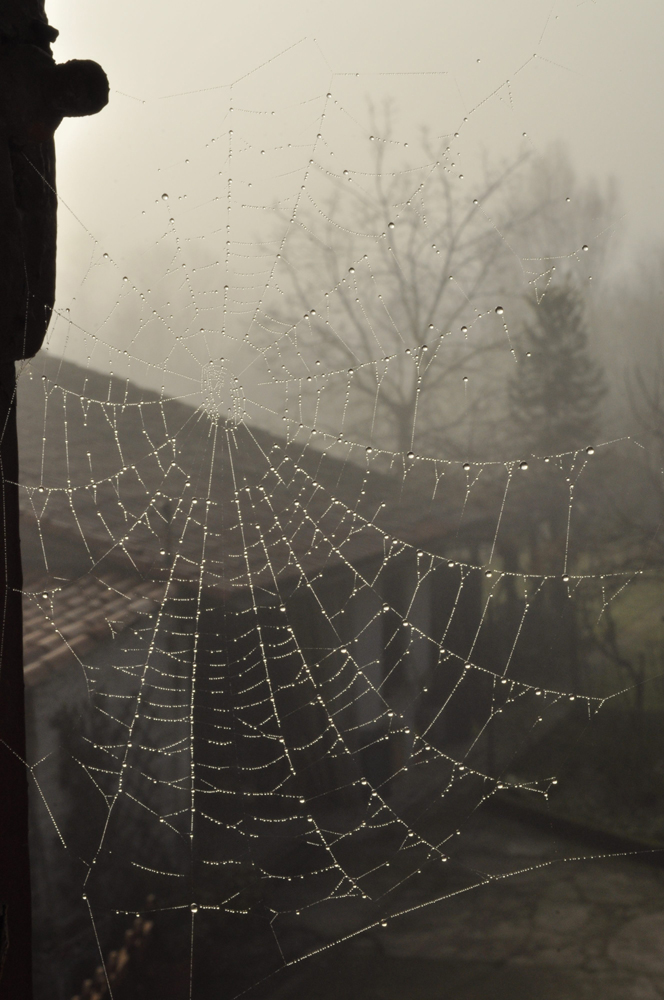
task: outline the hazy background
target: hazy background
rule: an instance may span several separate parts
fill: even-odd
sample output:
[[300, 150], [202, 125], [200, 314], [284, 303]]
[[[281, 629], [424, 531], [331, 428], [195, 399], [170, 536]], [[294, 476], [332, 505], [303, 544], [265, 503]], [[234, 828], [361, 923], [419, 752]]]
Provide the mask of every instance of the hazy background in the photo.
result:
[[[189, 4], [53, 2], [49, 3], [49, 17], [62, 33], [54, 48], [58, 61], [80, 55], [98, 59], [108, 71], [112, 89], [111, 107], [94, 121], [65, 122], [58, 133], [61, 196], [94, 232], [117, 236], [118, 215], [125, 220], [162, 191], [154, 170], [173, 165], [161, 159], [169, 151], [187, 155], [187, 130], [209, 95], [191, 93], [217, 87], [218, 112], [228, 106], [227, 89], [285, 49], [297, 45], [278, 62], [278, 86], [301, 88], [302, 100], [330, 87], [357, 106], [379, 86], [405, 106], [414, 90], [419, 100], [405, 111], [411, 126], [420, 121], [454, 129], [471, 112], [482, 140], [491, 150], [510, 148], [524, 130], [539, 150], [555, 139], [565, 139], [578, 170], [601, 177], [611, 173], [621, 181], [630, 238], [656, 237], [664, 219], [659, 183], [662, 152], [661, 113], [664, 82], [660, 68], [664, 13], [657, 2], [508, 0], [498, 5], [476, 0], [400, 4], [339, 2], [332, 7], [313, 3], [219, 5], [195, 0]], [[257, 86], [265, 111], [279, 104], [279, 94]], [[390, 74], [432, 74], [423, 84]], [[168, 97], [189, 91], [189, 99]]]
[[[312, 3], [220, 5], [194, 0], [189, 4], [54, 2], [47, 13], [62, 34], [54, 46], [57, 60], [86, 56], [101, 61], [111, 80], [111, 105], [95, 119], [64, 121], [57, 134], [60, 213], [58, 320], [52, 326], [49, 348], [81, 362], [200, 402], [202, 366], [212, 359], [226, 382], [239, 374], [249, 418], [270, 425], [285, 403], [251, 322], [279, 281], [276, 254], [289, 226], [275, 227], [274, 204], [278, 201], [282, 216], [327, 204], [347, 168], [356, 184], [366, 184], [373, 168], [367, 156], [367, 136], [378, 128], [369, 111], [391, 101], [393, 146], [404, 152], [389, 168], [398, 170], [427, 162], [417, 142], [423, 127], [434, 137], [470, 199], [484, 161], [495, 167], [523, 152], [546, 159], [552, 144], [562, 143], [580, 183], [589, 180], [602, 188], [614, 177], [618, 196], [610, 231], [593, 230], [581, 238], [593, 250], [611, 243], [613, 256], [603, 269], [615, 277], [643, 267], [643, 251], [657, 242], [664, 211], [658, 188], [661, 173], [662, 7], [654, 3], [509, 0], [498, 5], [485, 2], [338, 3], [333, 6]], [[173, 275], [186, 318], [187, 340], [175, 343]], [[593, 254], [583, 261], [589, 276], [593, 272]]]
[[[651, 2], [520, 0], [235, 4], [52, 0], [48, 17], [60, 31], [55, 58], [97, 58], [111, 78], [111, 104], [95, 118], [64, 122], [57, 134], [60, 207], [57, 305], [44, 355], [22, 367], [19, 384], [24, 564], [49, 651], [90, 598], [90, 580], [112, 591], [169, 581], [158, 615], [116, 643], [83, 654], [83, 671], [127, 716], [77, 710], [65, 670], [34, 691], [34, 761], [49, 753], [46, 798], [63, 810], [66, 860], [44, 811], [36, 866], [38, 946], [59, 971], [58, 1000], [68, 1000], [125, 932], [124, 918], [157, 892], [158, 979], [136, 971], [134, 996], [190, 997], [193, 903], [213, 902], [196, 920], [196, 1000], [229, 995], [227, 956], [254, 982], [274, 945], [272, 912], [294, 905], [286, 883], [257, 890], [252, 869], [225, 869], [236, 847], [203, 831], [189, 847], [194, 797], [177, 815], [186, 839], [170, 841], [170, 790], [201, 793], [229, 832], [255, 809], [244, 789], [268, 789], [272, 807], [286, 787], [272, 772], [274, 732], [321, 756], [325, 777], [303, 757], [298, 769], [328, 828], [327, 788], [343, 816], [362, 802], [352, 781], [328, 765], [328, 740], [342, 717], [359, 771], [389, 795], [401, 832], [389, 873], [424, 913], [438, 882], [409, 880], [421, 867], [401, 826], [426, 822], [426, 844], [447, 844], [463, 815], [463, 879], [441, 872], [441, 898], [492, 869], [475, 849], [495, 820], [478, 809], [499, 789], [528, 804], [534, 780], [559, 817], [656, 846], [664, 845], [664, 620], [664, 244], [661, 238], [662, 6]], [[341, 887], [319, 889], [318, 874], [337, 870], [310, 860], [311, 828], [282, 833], [289, 871], [309, 872], [294, 956], [344, 935], [343, 924], [307, 925], [310, 900], [342, 895]], [[547, 848], [514, 848], [508, 831], [496, 892], [508, 896], [503, 871], [549, 870], [541, 859], [566, 856], [547, 832]], [[457, 956], [477, 966], [477, 927], [523, 927], [524, 882], [517, 907], [494, 920], [485, 895], [472, 896], [472, 949]], [[80, 858], [95, 857], [108, 844], [91, 885], [102, 932], [95, 941], [82, 899]], [[123, 782], [98, 753], [128, 752], [137, 796], [115, 794]], [[423, 779], [411, 732], [442, 750], [443, 769]], [[107, 827], [98, 786], [77, 765], [86, 762], [107, 777], [114, 825]], [[153, 701], [136, 699], [129, 667], [143, 684], [157, 654]], [[249, 923], [225, 920], [236, 890], [246, 894]], [[390, 949], [379, 943], [367, 977], [376, 982]], [[225, 719], [252, 734], [248, 750], [227, 735]], [[648, 925], [644, 937], [659, 975], [661, 946]], [[189, 871], [214, 856], [213, 865], [190, 893]], [[631, 901], [612, 928], [655, 906]], [[270, 701], [254, 694], [254, 669], [270, 681]], [[54, 975], [42, 960], [42, 995], [52, 1000]], [[381, 694], [378, 709], [363, 699], [367, 676]], [[462, 923], [454, 905], [439, 910], [456, 930]], [[220, 721], [221, 744], [210, 738], [210, 709]], [[228, 430], [227, 418], [272, 431]], [[163, 808], [150, 808], [157, 783], [167, 792]], [[181, 912], [162, 910], [181, 885]], [[229, 773], [239, 794], [217, 796]], [[199, 788], [193, 764], [212, 769]], [[386, 880], [377, 897], [396, 907]], [[118, 890], [132, 905], [114, 915]], [[128, 744], [126, 720], [141, 727]]]

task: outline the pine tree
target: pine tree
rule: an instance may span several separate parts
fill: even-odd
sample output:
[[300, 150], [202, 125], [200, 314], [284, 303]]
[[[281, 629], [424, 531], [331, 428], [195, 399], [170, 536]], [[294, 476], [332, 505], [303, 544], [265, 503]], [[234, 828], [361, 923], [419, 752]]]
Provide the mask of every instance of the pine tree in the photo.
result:
[[[574, 692], [580, 690], [582, 669], [588, 638], [581, 630], [575, 603], [570, 600], [565, 577], [580, 554], [578, 540], [591, 538], [587, 524], [592, 512], [583, 505], [575, 509], [571, 542], [569, 517], [570, 487], [566, 474], [569, 458], [550, 463], [534, 462], [524, 478], [517, 477], [511, 513], [506, 519], [501, 549], [511, 555], [511, 566], [549, 577], [531, 603], [527, 622], [522, 631], [521, 654], [526, 662], [537, 664], [541, 675], [537, 682], [557, 683]], [[538, 305], [531, 301], [532, 319], [524, 325], [521, 337], [522, 354], [508, 388], [511, 426], [525, 457], [528, 453], [546, 458], [594, 445], [600, 422], [600, 402], [606, 390], [602, 367], [592, 359], [585, 325], [581, 295], [570, 283], [551, 288]], [[510, 450], [515, 457], [515, 439]]]
[[540, 455], [552, 455], [589, 445], [593, 442], [599, 426], [599, 404], [606, 390], [602, 368], [590, 356], [581, 297], [570, 284], [549, 290], [539, 304], [530, 303], [534, 321], [525, 324], [522, 333], [523, 354], [509, 388], [509, 405], [511, 421], [528, 451]]

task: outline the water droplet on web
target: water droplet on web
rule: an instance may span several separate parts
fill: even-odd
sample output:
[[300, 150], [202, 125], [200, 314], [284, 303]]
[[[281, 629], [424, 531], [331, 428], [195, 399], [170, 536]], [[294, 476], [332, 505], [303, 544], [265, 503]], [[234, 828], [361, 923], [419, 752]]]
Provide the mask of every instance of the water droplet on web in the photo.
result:
[[519, 465], [520, 470], [525, 471], [528, 469], [528, 464], [526, 461], [522, 461]]
[[589, 455], [594, 455], [595, 451], [594, 447], [590, 446], [586, 448], [586, 453]]
[[503, 307], [498, 305], [495, 309], [495, 313], [498, 315], [503, 315], [504, 311]]
[[582, 247], [582, 250], [586, 252], [589, 250], [589, 246], [584, 244]]
[[193, 914], [194, 913], [198, 912], [198, 906], [196, 903], [192, 903], [191, 905], [190, 903], [190, 910]]
[[168, 201], [169, 197], [167, 193], [163, 193], [161, 197], [164, 202]]
[[468, 463], [464, 463], [463, 466], [464, 471], [469, 471], [470, 469], [470, 464]]
[[388, 225], [388, 229], [394, 229], [395, 227], [395, 226], [394, 222], [389, 222]]
[[410, 450], [407, 454], [408, 459], [414, 459], [415, 457], [414, 453], [411, 451]]
[[370, 446], [369, 445], [366, 449], [366, 453], [369, 454], [371, 454], [373, 450], [374, 449]]

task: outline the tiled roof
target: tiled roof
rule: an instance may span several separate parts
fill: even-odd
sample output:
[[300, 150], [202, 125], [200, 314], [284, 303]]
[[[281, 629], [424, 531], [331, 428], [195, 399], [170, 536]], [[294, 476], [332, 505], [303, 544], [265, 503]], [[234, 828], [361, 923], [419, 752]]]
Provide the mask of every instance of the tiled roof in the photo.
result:
[[163, 596], [164, 584], [110, 575], [104, 581], [91, 575], [87, 575], [69, 584], [53, 587], [51, 581], [47, 579], [24, 590], [23, 606], [24, 616], [24, 659], [26, 683], [33, 684], [42, 679], [47, 672], [83, 656], [104, 640], [109, 640], [125, 629], [145, 622], [154, 612]]
[[308, 578], [343, 562], [353, 565], [403, 542], [416, 545], [456, 531], [463, 500], [462, 484], [449, 475], [436, 494], [434, 465], [412, 471], [404, 489], [400, 477], [386, 476], [374, 455], [363, 457], [365, 466], [349, 460], [338, 445], [323, 451], [300, 431], [291, 441], [254, 428], [212, 422], [206, 412], [133, 385], [41, 354], [23, 369], [18, 388], [23, 548], [40, 553], [40, 573], [67, 579], [87, 571], [105, 577], [109, 569], [148, 579], [163, 580], [173, 566], [173, 576], [226, 594], [254, 587], [275, 591], [278, 581], [304, 573]]
[[309, 579], [344, 563], [360, 570], [367, 558], [397, 553], [405, 544], [435, 544], [442, 534], [451, 532], [440, 492], [432, 502], [433, 484], [404, 489], [400, 477], [385, 476], [373, 458], [366, 456], [366, 467], [348, 460], [338, 448], [328, 454], [303, 439], [286, 440], [256, 429], [213, 422], [205, 412], [122, 381], [42, 354], [24, 367], [18, 382], [19, 415], [21, 531], [25, 565], [24, 636], [26, 682], [37, 683], [49, 670], [86, 655], [94, 646], [151, 613], [163, 596], [167, 581], [203, 585], [211, 594], [275, 593], [282, 583], [303, 574]]

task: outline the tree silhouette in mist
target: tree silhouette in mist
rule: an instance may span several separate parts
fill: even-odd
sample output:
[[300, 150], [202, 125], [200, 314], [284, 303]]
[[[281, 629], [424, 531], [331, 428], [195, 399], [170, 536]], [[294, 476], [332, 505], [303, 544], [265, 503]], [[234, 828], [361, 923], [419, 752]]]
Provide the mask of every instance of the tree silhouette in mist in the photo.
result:
[[531, 302], [532, 320], [524, 325], [522, 333], [522, 358], [508, 388], [511, 421], [525, 447], [533, 453], [548, 456], [590, 445], [599, 429], [599, 405], [606, 391], [603, 372], [590, 353], [581, 296], [569, 283], [549, 290], [539, 303]]

